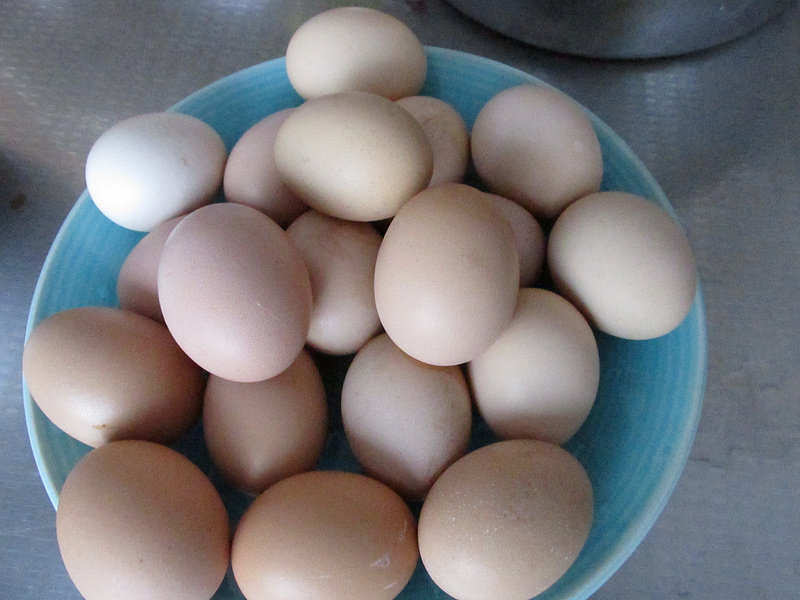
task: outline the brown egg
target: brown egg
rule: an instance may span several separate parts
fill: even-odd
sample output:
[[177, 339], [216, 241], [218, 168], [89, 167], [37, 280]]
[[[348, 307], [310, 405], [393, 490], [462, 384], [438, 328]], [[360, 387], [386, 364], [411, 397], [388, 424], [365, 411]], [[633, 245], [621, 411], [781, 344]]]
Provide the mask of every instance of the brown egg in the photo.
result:
[[469, 379], [478, 410], [493, 432], [503, 438], [533, 438], [561, 445], [576, 433], [593, 406], [599, 383], [599, 355], [594, 335], [587, 321], [571, 303], [559, 295], [545, 289], [523, 288], [520, 292], [516, 311], [509, 325], [488, 349], [468, 364]]
[[600, 145], [588, 116], [577, 103], [564, 94], [544, 85], [520, 85], [502, 91], [487, 102], [478, 114], [471, 132], [471, 151], [476, 170], [491, 191], [520, 203], [538, 218], [553, 219], [571, 202], [584, 195], [598, 191], [602, 180], [603, 165]]
[[223, 179], [223, 188], [226, 199], [230, 202], [245, 204], [261, 211], [285, 228], [298, 216], [308, 210], [308, 206], [287, 188], [278, 174], [274, 159], [274, 140], [280, 126], [291, 113], [293, 109], [284, 109], [266, 117], [249, 128], [234, 145], [226, 163]]
[[119, 302], [121, 308], [133, 311], [163, 323], [163, 317], [158, 299], [157, 282], [158, 265], [162, 248], [168, 236], [183, 217], [180, 216], [158, 225], [140, 240], [127, 256], [121, 267], [117, 281], [117, 294]]
[[96, 447], [113, 440], [136, 438], [162, 442], [174, 441], [189, 429], [199, 416], [204, 380], [202, 370], [184, 354], [162, 324], [130, 311], [106, 307], [81, 307], [58, 312], [41, 321], [33, 330], [25, 346], [23, 356], [23, 372], [32, 397], [44, 413], [56, 426], [83, 443]]
[[364, 475], [338, 471], [312, 471], [287, 478], [270, 487], [255, 500], [243, 516], [234, 535], [232, 551], [232, 568], [237, 583], [247, 600], [293, 600], [299, 598], [324, 598], [328, 600], [390, 600], [399, 594], [411, 577], [418, 560], [416, 524], [410, 510], [399, 496], [388, 487]]
[[270, 218], [250, 206], [232, 203], [218, 203], [203, 207], [186, 216], [176, 227], [165, 243], [159, 264], [158, 281], [159, 299], [166, 324], [176, 341], [193, 360], [212, 374], [235, 381], [252, 382], [270, 378], [287, 368], [295, 359], [304, 345], [307, 336], [311, 311], [311, 287], [305, 264], [285, 232]]
[[408, 500], [422, 500], [440, 473], [450, 464], [465, 453], [469, 439], [472, 417], [471, 397], [459, 366], [435, 367], [413, 359], [401, 351], [386, 334], [382, 334], [368, 342], [358, 353], [347, 371], [341, 394], [342, 421], [349, 444], [366, 473], [387, 484]]
[[587, 539], [593, 516], [593, 491], [585, 471], [578, 461], [559, 446], [536, 440], [509, 440], [488, 445], [470, 453], [449, 467], [434, 484], [421, 510], [419, 525], [419, 549], [424, 566], [435, 583], [456, 600], [527, 600], [543, 592], [562, 576], [576, 559]]
[[322, 451], [327, 427], [327, 403], [322, 379], [314, 362], [306, 351], [302, 351], [290, 367], [274, 377], [263, 381], [250, 383], [233, 382], [211, 375], [206, 386], [203, 413], [204, 434], [206, 445], [214, 464], [224, 477], [237, 488], [252, 494], [258, 494], [281, 478], [314, 468]]
[[642, 197], [622, 192], [602, 192], [582, 198], [569, 207], [555, 223], [549, 239], [548, 262], [556, 288], [581, 310], [593, 326], [609, 334], [626, 339], [650, 339], [669, 333], [681, 323], [691, 309], [697, 286], [697, 268], [691, 247], [679, 224], [659, 205]]
[[404, 108], [419, 122], [430, 141], [433, 153], [433, 172], [429, 186], [447, 182], [462, 182], [467, 169], [470, 155], [469, 146], [469, 136], [465, 122], [453, 106], [437, 98], [426, 96], [410, 96], [397, 100], [397, 104]]
[[400, 20], [384, 12], [372, 8], [344, 6], [321, 12], [302, 24], [293, 34], [286, 49], [286, 69], [290, 81], [298, 93], [306, 99], [343, 91], [365, 91], [393, 99], [416, 94], [423, 84], [427, 70], [427, 59], [423, 46], [411, 30]]
[[546, 240], [542, 227], [532, 214], [516, 202], [495, 194], [486, 194], [494, 202], [495, 206], [507, 219], [512, 228], [520, 260], [520, 287], [528, 287], [538, 280], [542, 272], [546, 258]]
[[429, 183], [433, 167], [432, 149], [423, 129], [410, 114], [395, 103], [381, 96], [364, 92], [342, 92], [312, 99], [297, 107], [280, 128], [275, 139], [275, 161], [280, 175], [287, 186], [313, 208], [332, 216], [355, 221], [371, 221], [392, 217], [405, 202]]
[[80, 593], [88, 600], [140, 600], [144, 598], [161, 598], [173, 600], [209, 600], [221, 584], [229, 564], [230, 534], [226, 510], [215, 488], [204, 474], [184, 456], [162, 445], [143, 441], [117, 441], [91, 451], [70, 472], [61, 491], [56, 518], [57, 540], [66, 570]]
[[420, 361], [442, 366], [468, 362], [488, 347], [508, 323], [514, 311], [519, 287], [519, 260], [511, 226], [481, 191], [463, 184], [447, 183], [426, 189], [403, 206], [387, 229], [377, 258], [375, 276], [375, 299], [379, 316], [386, 332], [403, 351]]
[[313, 210], [302, 215], [287, 229], [287, 233], [307, 265], [311, 281], [313, 304], [307, 344], [321, 352], [338, 355], [354, 353], [381, 328], [374, 300], [373, 282], [375, 263], [382, 238], [372, 224], [338, 219]]

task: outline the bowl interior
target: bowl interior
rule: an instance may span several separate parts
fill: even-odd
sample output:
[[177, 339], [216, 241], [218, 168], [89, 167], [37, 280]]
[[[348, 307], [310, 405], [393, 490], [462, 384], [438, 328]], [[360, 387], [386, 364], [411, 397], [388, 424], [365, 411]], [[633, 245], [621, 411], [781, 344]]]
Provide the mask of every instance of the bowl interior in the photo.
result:
[[[596, 403], [585, 424], [565, 447], [581, 461], [591, 478], [595, 493], [595, 520], [585, 549], [564, 577], [539, 597], [543, 600], [588, 598], [626, 560], [650, 529], [670, 496], [690, 451], [701, 409], [707, 361], [705, 319], [701, 293], [699, 289], [690, 314], [678, 328], [666, 336], [646, 341], [627, 341], [598, 333], [602, 377]], [[143, 234], [118, 227], [102, 216], [84, 191], [63, 224], [46, 259], [33, 297], [28, 323], [28, 334], [41, 319], [59, 310], [82, 305], [116, 305], [116, 277], [123, 260]], [[284, 59], [275, 59], [230, 75], [189, 96], [170, 109], [200, 117], [218, 131], [230, 149], [246, 129], [266, 115], [301, 103], [286, 77]], [[503, 88], [525, 83], [544, 84], [529, 74], [484, 58], [440, 48], [428, 48], [429, 70], [422, 94], [435, 96], [456, 106], [470, 127], [484, 103]], [[60, 431], [41, 413], [24, 386], [24, 404], [31, 446], [44, 485], [54, 507], [67, 474], [89, 448]], [[605, 155], [603, 189], [625, 190], [648, 198], [675, 214], [660, 188], [626, 144], [594, 115], [589, 113]], [[332, 428], [320, 468], [358, 469], [344, 439], [336, 413], [337, 393], [348, 359], [317, 357], [331, 391]], [[249, 500], [221, 483], [202, 448], [202, 432], [194, 431], [176, 446], [205, 470], [220, 489], [234, 524]], [[420, 563], [411, 581], [399, 597], [407, 599], [448, 598], [431, 581]], [[214, 599], [229, 600], [241, 597], [230, 573]], [[490, 436], [477, 424], [474, 438], [476, 446], [491, 440]]]

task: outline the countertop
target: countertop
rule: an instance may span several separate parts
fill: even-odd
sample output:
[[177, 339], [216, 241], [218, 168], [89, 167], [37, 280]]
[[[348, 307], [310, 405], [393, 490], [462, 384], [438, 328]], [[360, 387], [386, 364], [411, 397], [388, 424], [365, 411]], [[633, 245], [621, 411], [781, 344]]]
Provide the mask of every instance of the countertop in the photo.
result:
[[[593, 111], [623, 137], [653, 173], [674, 206], [697, 257], [708, 317], [709, 359], [705, 400], [695, 444], [677, 487], [660, 518], [630, 559], [594, 596], [597, 600], [626, 598], [671, 599], [797, 598], [800, 590], [800, 517], [800, 328], [797, 321], [800, 278], [800, 7], [795, 3], [781, 15], [742, 38], [715, 48], [681, 57], [639, 61], [588, 60], [544, 51], [497, 35], [438, 0], [365, 2], [403, 19], [425, 44], [472, 52], [513, 65], [561, 88]], [[336, 3], [319, 1], [194, 0], [186, 1], [0, 0], [0, 401], [0, 598], [11, 600], [79, 599], [62, 565], [56, 544], [54, 512], [37, 473], [26, 432], [22, 403], [21, 358], [27, 313], [40, 268], [59, 226], [84, 187], [83, 166], [90, 145], [108, 127], [127, 116], [164, 109], [195, 90], [231, 72], [284, 54], [291, 33], [307, 18]]]

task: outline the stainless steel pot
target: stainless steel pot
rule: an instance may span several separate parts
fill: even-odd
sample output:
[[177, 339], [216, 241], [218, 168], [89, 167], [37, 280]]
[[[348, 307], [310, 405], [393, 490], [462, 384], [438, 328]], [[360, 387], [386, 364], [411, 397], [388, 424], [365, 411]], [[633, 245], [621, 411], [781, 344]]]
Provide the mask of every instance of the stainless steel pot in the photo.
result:
[[792, 0], [447, 0], [459, 11], [488, 27], [509, 37], [546, 49], [572, 54], [602, 58], [648, 58], [681, 54], [711, 47], [745, 34], [778, 14], [790, 4]]

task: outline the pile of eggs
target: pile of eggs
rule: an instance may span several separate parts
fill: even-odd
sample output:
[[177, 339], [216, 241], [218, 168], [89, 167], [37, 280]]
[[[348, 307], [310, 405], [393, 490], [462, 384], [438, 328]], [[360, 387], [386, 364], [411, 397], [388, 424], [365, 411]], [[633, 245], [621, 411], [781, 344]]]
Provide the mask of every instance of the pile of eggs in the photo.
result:
[[[218, 134], [201, 120], [177, 113], [142, 114], [113, 126], [94, 143], [86, 162], [87, 189], [98, 208], [119, 226], [146, 233], [124, 262], [118, 278], [119, 308], [92, 306], [63, 310], [38, 323], [25, 345], [22, 368], [31, 395], [47, 417], [62, 430], [93, 448], [71, 471], [61, 491], [56, 522], [59, 547], [69, 575], [85, 598], [211, 598], [229, 569], [247, 600], [305, 597], [391, 600], [403, 590], [420, 560], [433, 581], [456, 600], [528, 599], [547, 589], [565, 573], [586, 543], [593, 517], [592, 484], [579, 462], [560, 446], [578, 431], [594, 403], [601, 368], [593, 329], [630, 340], [664, 336], [684, 320], [695, 296], [696, 272], [690, 247], [678, 224], [657, 204], [629, 193], [600, 190], [604, 165], [598, 140], [585, 113], [576, 103], [549, 87], [524, 85], [500, 92], [482, 108], [470, 132], [452, 105], [418, 94], [426, 75], [425, 50], [406, 25], [374, 9], [344, 7], [319, 14], [299, 27], [286, 49], [287, 76], [305, 102], [255, 123], [228, 153]], [[314, 355], [353, 356], [341, 389], [341, 415], [346, 439], [363, 472], [316, 469], [328, 433], [329, 401]], [[202, 471], [170, 446], [199, 421], [215, 470], [253, 500], [233, 530], [218, 491]], [[468, 451], [475, 412], [499, 441]]]

